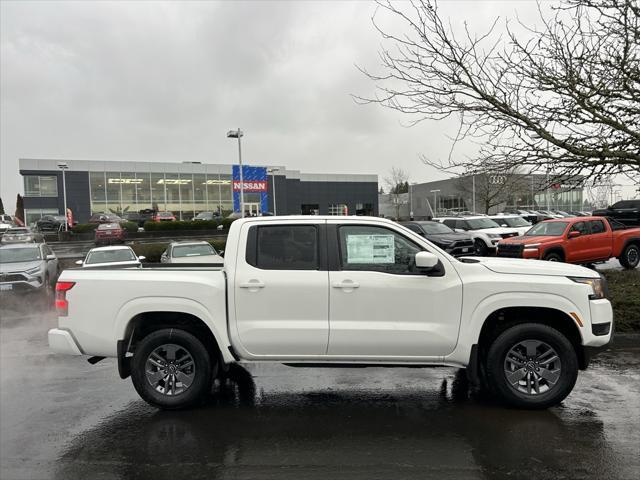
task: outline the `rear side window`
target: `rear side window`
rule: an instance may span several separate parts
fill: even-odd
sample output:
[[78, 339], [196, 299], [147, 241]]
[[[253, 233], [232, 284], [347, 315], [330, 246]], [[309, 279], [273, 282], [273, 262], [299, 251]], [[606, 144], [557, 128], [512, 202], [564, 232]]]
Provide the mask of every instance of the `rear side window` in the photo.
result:
[[591, 222], [590, 220], [591, 229], [591, 233], [594, 234], [602, 233], [606, 231], [603, 221], [599, 220], [592, 220]]
[[268, 270], [319, 270], [318, 247], [318, 231], [315, 225], [278, 225], [276, 226], [257, 226], [257, 232], [250, 232], [246, 258], [248, 263], [258, 268]]

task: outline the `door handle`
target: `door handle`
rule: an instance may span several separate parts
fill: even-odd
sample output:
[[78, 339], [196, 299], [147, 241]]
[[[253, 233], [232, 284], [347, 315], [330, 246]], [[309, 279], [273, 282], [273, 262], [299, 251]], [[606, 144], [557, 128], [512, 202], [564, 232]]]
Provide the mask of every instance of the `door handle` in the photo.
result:
[[344, 280], [346, 281], [338, 282], [333, 282], [332, 285], [333, 288], [352, 289], [360, 287], [359, 283], [349, 280]]
[[265, 287], [264, 283], [258, 280], [253, 279], [248, 281], [248, 282], [242, 283], [238, 286], [241, 288], [256, 289]]

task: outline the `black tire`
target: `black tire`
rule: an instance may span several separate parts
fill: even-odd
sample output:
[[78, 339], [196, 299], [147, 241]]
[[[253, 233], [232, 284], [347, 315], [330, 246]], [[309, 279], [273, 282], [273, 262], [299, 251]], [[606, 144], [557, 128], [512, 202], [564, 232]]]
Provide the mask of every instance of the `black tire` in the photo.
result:
[[552, 252], [545, 254], [545, 255], [543, 259], [547, 261], [558, 262], [563, 262], [564, 260], [561, 255], [557, 252]]
[[[186, 408], [200, 403], [211, 390], [212, 378], [212, 362], [217, 362], [216, 356], [211, 356], [200, 340], [190, 333], [176, 328], [157, 330], [149, 334], [138, 343], [132, 361], [131, 375], [133, 384], [140, 397], [151, 405], [162, 409], [171, 410]], [[165, 345], [175, 345], [179, 347], [181, 352], [187, 352], [193, 360], [193, 382], [181, 392], [168, 395], [156, 389], [147, 377], [147, 361], [152, 353]]]
[[637, 244], [631, 244], [626, 246], [622, 253], [620, 257], [618, 257], [621, 265], [626, 269], [635, 269], [639, 265], [640, 261], [640, 246]]
[[488, 251], [488, 247], [484, 241], [480, 239], [476, 239], [474, 242], [475, 251], [477, 256], [486, 256]]
[[[559, 404], [572, 390], [576, 381], [579, 367], [576, 353], [570, 341], [559, 331], [549, 326], [533, 323], [526, 323], [513, 326], [502, 333], [494, 340], [489, 349], [486, 361], [487, 380], [490, 384], [491, 391], [495, 392], [501, 400], [515, 407], [531, 409], [544, 409]], [[553, 374], [557, 380], [550, 386], [542, 376], [537, 384], [538, 392], [526, 392], [529, 375], [533, 377], [534, 373], [545, 368], [536, 368], [534, 362], [529, 362], [532, 373], [519, 380], [517, 386], [508, 381], [507, 374], [517, 374], [507, 369], [507, 355], [520, 346], [522, 342], [542, 345], [553, 350], [548, 358], [558, 357], [545, 371], [545, 375]], [[529, 371], [523, 366], [519, 371]]]

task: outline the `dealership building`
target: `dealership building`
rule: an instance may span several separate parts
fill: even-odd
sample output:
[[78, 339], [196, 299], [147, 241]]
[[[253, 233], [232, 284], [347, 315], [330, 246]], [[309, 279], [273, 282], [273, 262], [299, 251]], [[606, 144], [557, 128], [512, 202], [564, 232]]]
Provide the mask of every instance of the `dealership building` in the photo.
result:
[[[120, 214], [148, 209], [173, 212], [177, 219], [188, 220], [203, 211], [217, 212], [223, 216], [240, 211], [240, 171], [237, 165], [193, 162], [173, 163], [114, 161], [35, 159], [19, 159], [19, 169], [24, 181], [24, 197], [25, 219], [28, 225], [45, 214], [63, 214], [65, 190], [67, 207], [71, 209], [75, 220], [82, 224], [93, 214], [105, 212]], [[298, 214], [315, 215], [378, 215], [378, 175], [356, 174], [311, 174], [289, 169], [283, 166], [243, 166], [243, 172], [245, 212], [253, 215], [268, 212], [280, 215]]]

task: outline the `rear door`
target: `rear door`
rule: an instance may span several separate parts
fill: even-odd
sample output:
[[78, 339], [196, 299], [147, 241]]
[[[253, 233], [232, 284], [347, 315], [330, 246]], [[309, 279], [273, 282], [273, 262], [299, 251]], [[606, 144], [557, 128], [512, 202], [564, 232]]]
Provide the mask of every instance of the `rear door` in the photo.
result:
[[590, 229], [589, 242], [588, 241], [590, 257], [589, 260], [593, 260], [606, 259], [610, 257], [612, 253], [612, 233], [610, 229], [603, 219], [589, 220]]
[[415, 269], [414, 257], [417, 252], [427, 249], [399, 231], [386, 226], [347, 224], [329, 220], [327, 227], [330, 257], [330, 326], [329, 355], [344, 357], [350, 356], [394, 359], [441, 356], [450, 353], [456, 345], [460, 321], [462, 301], [462, 286], [460, 278], [445, 258], [442, 276], [429, 276]]
[[241, 345], [249, 356], [291, 356], [296, 357], [326, 355], [329, 326], [329, 309], [328, 276], [326, 261], [325, 222], [316, 220], [300, 220], [285, 222], [265, 222], [258, 225], [247, 223], [242, 226], [240, 245], [246, 245], [246, 251], [239, 251], [236, 259], [235, 280], [233, 285], [237, 334]]

